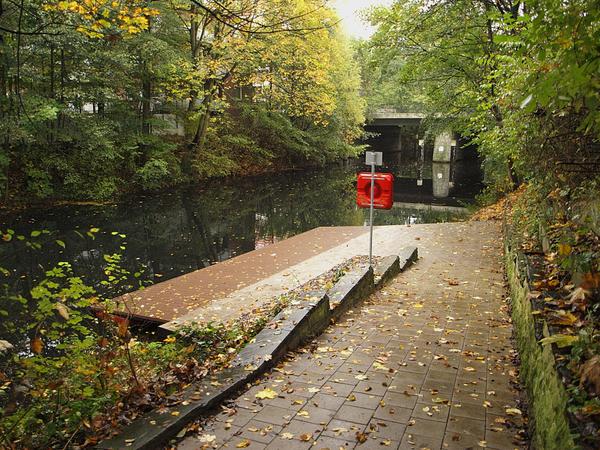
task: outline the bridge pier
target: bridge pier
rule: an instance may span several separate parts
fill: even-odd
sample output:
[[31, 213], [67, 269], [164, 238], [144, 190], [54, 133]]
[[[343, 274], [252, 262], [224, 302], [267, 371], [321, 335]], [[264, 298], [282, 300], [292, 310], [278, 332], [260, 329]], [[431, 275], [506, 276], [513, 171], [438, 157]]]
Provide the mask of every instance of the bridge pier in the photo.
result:
[[446, 131], [439, 134], [435, 137], [434, 143], [433, 162], [451, 162], [453, 154], [452, 148], [456, 146], [456, 141], [452, 132]]

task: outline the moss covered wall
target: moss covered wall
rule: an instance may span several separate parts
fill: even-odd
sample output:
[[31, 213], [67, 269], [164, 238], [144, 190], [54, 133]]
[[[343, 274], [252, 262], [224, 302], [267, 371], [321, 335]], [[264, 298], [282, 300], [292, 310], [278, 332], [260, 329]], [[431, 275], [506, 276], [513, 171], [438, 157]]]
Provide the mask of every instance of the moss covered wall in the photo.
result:
[[532, 448], [539, 450], [568, 450], [577, 448], [572, 437], [566, 412], [567, 400], [567, 395], [555, 369], [555, 361], [551, 346], [543, 346], [539, 343], [535, 328], [540, 329], [544, 337], [548, 336], [548, 329], [543, 319], [536, 319], [533, 312], [529, 288], [527, 282], [523, 281], [525, 277], [521, 276], [518, 256], [507, 247], [506, 252], [506, 268], [511, 290], [513, 326], [516, 334], [517, 344], [521, 359], [521, 381], [526, 387], [529, 398], [530, 430], [532, 435]]

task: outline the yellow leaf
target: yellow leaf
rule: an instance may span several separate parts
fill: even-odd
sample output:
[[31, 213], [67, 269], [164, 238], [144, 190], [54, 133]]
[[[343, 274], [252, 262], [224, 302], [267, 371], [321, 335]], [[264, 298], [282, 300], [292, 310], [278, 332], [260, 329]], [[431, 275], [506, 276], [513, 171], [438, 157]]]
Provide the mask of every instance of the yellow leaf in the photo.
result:
[[63, 317], [65, 320], [69, 320], [69, 308], [62, 303], [57, 303], [55, 306], [56, 309], [61, 317]]
[[236, 445], [236, 448], [245, 448], [249, 447], [251, 443], [248, 439], [245, 439], [241, 441]]
[[570, 255], [572, 251], [572, 247], [570, 245], [566, 244], [559, 244], [558, 247], [558, 252], [560, 256], [566, 256]]
[[560, 348], [568, 347], [573, 345], [579, 340], [579, 336], [573, 336], [561, 334], [556, 334], [551, 336], [544, 338], [539, 341], [541, 345], [548, 345], [554, 343]]
[[279, 395], [275, 391], [269, 388], [267, 388], [263, 390], [258, 392], [255, 396], [256, 398], [261, 399], [273, 399], [277, 397]]
[[554, 324], [567, 326], [571, 326], [578, 322], [578, 318], [570, 312], [559, 310], [555, 316], [552, 320], [553, 325]]
[[389, 369], [389, 368], [380, 363], [376, 361], [373, 365], [375, 369], [386, 371], [390, 370]]
[[365, 433], [357, 431], [355, 435], [356, 436], [356, 440], [361, 444], [366, 442], [368, 438], [368, 435]]
[[216, 440], [216, 435], [204, 434], [199, 437], [200, 442], [209, 444], [215, 442]]

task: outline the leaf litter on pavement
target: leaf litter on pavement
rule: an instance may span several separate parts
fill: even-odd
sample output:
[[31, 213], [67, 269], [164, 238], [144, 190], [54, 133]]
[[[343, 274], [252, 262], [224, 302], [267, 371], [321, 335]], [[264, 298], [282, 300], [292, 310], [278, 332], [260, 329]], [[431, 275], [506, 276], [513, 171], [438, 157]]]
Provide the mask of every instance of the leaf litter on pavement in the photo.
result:
[[[374, 295], [308, 345], [291, 354], [268, 375], [257, 381], [247, 392], [229, 404], [238, 411], [251, 412], [258, 421], [266, 411], [286, 411], [279, 437], [286, 440], [304, 440], [308, 435], [317, 449], [319, 440], [314, 431], [361, 443], [375, 440], [382, 448], [393, 445], [393, 441], [378, 435], [386, 426], [386, 420], [373, 421], [368, 427], [355, 429], [341, 418], [334, 417], [332, 425], [313, 418], [306, 407], [312, 396], [323, 396], [335, 406], [324, 406], [337, 409], [341, 405], [368, 405], [392, 419], [406, 410], [382, 397], [395, 395], [418, 400], [412, 416], [407, 422], [407, 433], [423, 418], [434, 418], [475, 405], [495, 419], [490, 429], [492, 433], [513, 435], [515, 448], [522, 446], [523, 428], [527, 419], [513, 390], [518, 386], [518, 372], [513, 364], [517, 356], [510, 343], [510, 322], [503, 283], [494, 281], [501, 273], [482, 267], [470, 268], [472, 275], [465, 278], [458, 272], [454, 273], [458, 264], [452, 263], [437, 271], [435, 265], [425, 275], [401, 277]], [[433, 377], [427, 383], [403, 381], [403, 375], [455, 373], [454, 396], [444, 387], [444, 380]], [[490, 240], [481, 252], [495, 258], [495, 243]], [[485, 291], [475, 290], [476, 279], [493, 287]], [[486, 383], [487, 377], [498, 378], [498, 388]], [[262, 399], [257, 393], [275, 391]], [[460, 442], [463, 432], [456, 432], [453, 436]], [[444, 247], [444, 237], [440, 236], [437, 245]], [[479, 440], [480, 447], [488, 446], [487, 441]], [[495, 344], [498, 350], [492, 352], [487, 350]], [[210, 429], [211, 420], [203, 424]]]

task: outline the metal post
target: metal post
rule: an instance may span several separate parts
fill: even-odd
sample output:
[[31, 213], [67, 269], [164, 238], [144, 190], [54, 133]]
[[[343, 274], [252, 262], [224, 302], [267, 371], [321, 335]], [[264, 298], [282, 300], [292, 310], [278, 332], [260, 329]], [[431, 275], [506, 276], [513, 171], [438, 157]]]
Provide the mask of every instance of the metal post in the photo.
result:
[[373, 267], [372, 266], [372, 259], [373, 237], [373, 227], [374, 205], [374, 195], [375, 173], [375, 165], [373, 162], [371, 165], [371, 181], [370, 204], [370, 232], [369, 255], [369, 266]]

